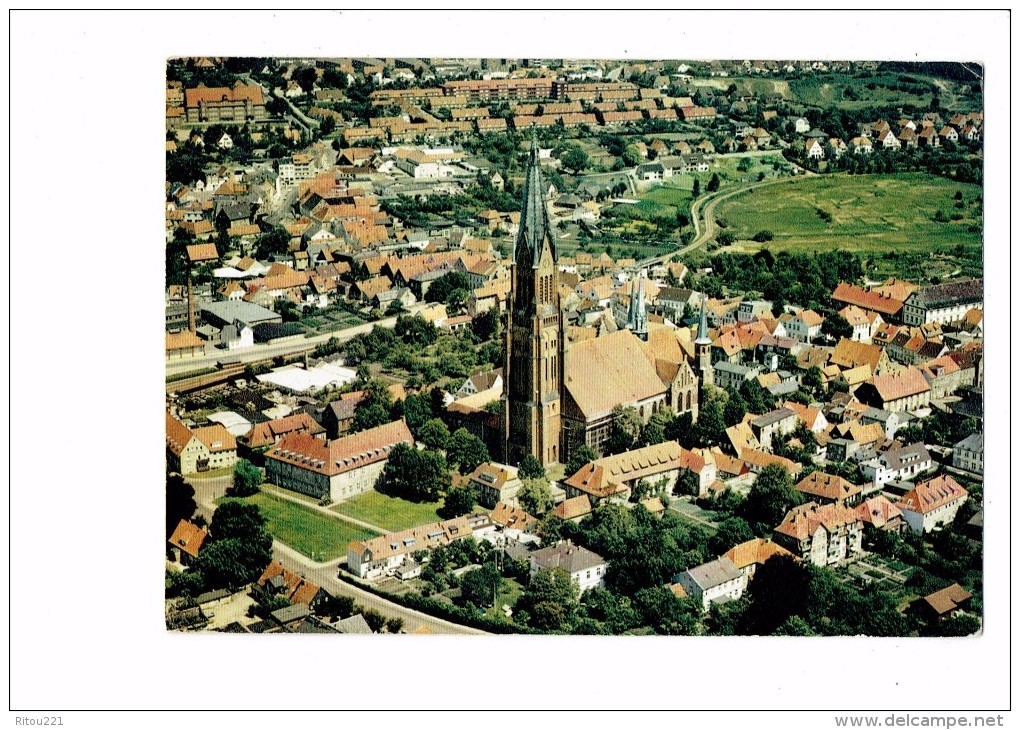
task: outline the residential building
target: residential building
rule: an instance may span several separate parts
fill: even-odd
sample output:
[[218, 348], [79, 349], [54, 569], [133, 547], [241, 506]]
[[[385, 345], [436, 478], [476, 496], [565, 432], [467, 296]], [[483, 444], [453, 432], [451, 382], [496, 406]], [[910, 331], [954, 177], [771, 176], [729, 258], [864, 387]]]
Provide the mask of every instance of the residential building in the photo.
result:
[[917, 484], [914, 489], [907, 493], [896, 506], [900, 509], [906, 522], [912, 531], [916, 533], [929, 532], [944, 525], [951, 523], [968, 496], [966, 489], [950, 476], [943, 475], [931, 480]]
[[792, 508], [773, 532], [775, 542], [788, 549], [794, 554], [819, 566], [835, 565], [859, 557], [862, 552], [863, 523], [854, 509], [838, 503], [820, 505], [814, 501]]
[[833, 503], [852, 506], [859, 502], [863, 491], [861, 487], [853, 484], [838, 475], [832, 475], [817, 471], [800, 480], [794, 487], [809, 499], [822, 504], [829, 504]]
[[521, 486], [517, 468], [507, 465], [490, 462], [479, 465], [468, 477], [469, 483], [477, 489], [479, 505], [489, 508], [493, 508], [499, 503], [504, 503], [516, 505], [516, 496]]
[[771, 558], [779, 556], [786, 556], [797, 559], [791, 552], [774, 542], [760, 538], [754, 538], [731, 548], [722, 556], [730, 561], [748, 580], [752, 579], [758, 568]]
[[667, 491], [672, 491], [683, 469], [698, 475], [699, 495], [707, 495], [710, 486], [716, 479], [716, 468], [710, 454], [704, 451], [698, 452], [686, 449], [675, 441], [667, 441], [618, 454], [602, 457], [584, 466], [562, 483], [569, 497], [588, 495], [594, 502], [609, 498], [627, 499], [640, 481], [644, 480], [651, 484], [664, 480]]
[[279, 442], [265, 453], [266, 479], [273, 484], [320, 499], [327, 498], [335, 502], [352, 497], [375, 488], [383, 478], [383, 471], [392, 450], [398, 443], [414, 446], [414, 440], [404, 421], [400, 420], [327, 442], [308, 433], [291, 433], [282, 437]]
[[557, 544], [532, 552], [529, 557], [531, 576], [542, 570], [560, 569], [566, 572], [582, 593], [592, 588], [603, 586], [605, 575], [608, 565], [604, 558], [584, 547], [561, 541]]
[[979, 278], [971, 280], [933, 285], [913, 292], [906, 300], [903, 307], [903, 323], [909, 325], [920, 325], [932, 322], [937, 322], [942, 324], [955, 323], [963, 319], [971, 308], [983, 308], [983, 279]]
[[237, 457], [235, 439], [224, 426], [218, 424], [190, 429], [167, 412], [166, 417], [166, 431], [167, 465], [168, 469], [186, 476], [192, 474], [227, 467], [233, 467]]
[[802, 343], [809, 343], [820, 335], [821, 331], [821, 327], [824, 320], [818, 313], [810, 309], [806, 309], [796, 314], [785, 323], [786, 332], [789, 337]]
[[269, 564], [256, 582], [256, 586], [264, 592], [273, 595], [279, 595], [285, 597], [293, 604], [302, 604], [313, 610], [328, 598], [328, 593], [315, 583], [307, 580], [301, 575], [287, 569], [278, 561], [274, 561]]
[[744, 365], [723, 360], [713, 364], [714, 378], [714, 383], [718, 388], [739, 390], [745, 382], [752, 380], [763, 371], [760, 365]]
[[857, 306], [851, 304], [840, 310], [839, 315], [854, 329], [850, 340], [869, 344], [874, 333], [884, 322], [880, 314], [876, 312], [864, 310]]
[[286, 435], [292, 433], [305, 433], [325, 441], [326, 437], [326, 430], [321, 426], [307, 413], [298, 413], [292, 415], [256, 424], [246, 433], [238, 438], [239, 445], [249, 456], [259, 454], [278, 443]]
[[175, 560], [184, 565], [190, 565], [198, 556], [201, 547], [208, 535], [208, 531], [187, 520], [182, 519], [168, 540], [171, 552]]
[[857, 513], [863, 523], [867, 527], [890, 532], [900, 532], [906, 525], [902, 513], [896, 505], [891, 502], [883, 495], [878, 495], [862, 501], [856, 508]]
[[970, 605], [972, 594], [956, 582], [949, 586], [922, 597], [913, 602], [909, 608], [927, 622], [938, 622], [950, 617], [959, 610], [966, 610]]
[[893, 412], [910, 411], [920, 409], [929, 405], [931, 394], [931, 388], [921, 371], [913, 366], [886, 374], [874, 376], [859, 386], [854, 394], [855, 399], [870, 406]]
[[767, 451], [771, 451], [773, 447], [773, 438], [777, 436], [781, 437], [793, 433], [797, 428], [799, 421], [797, 414], [789, 408], [783, 407], [753, 418], [749, 421], [752, 432], [762, 448]]
[[188, 124], [208, 122], [229, 122], [242, 123], [265, 120], [267, 116], [262, 87], [258, 85], [246, 85], [238, 81], [231, 87], [218, 87], [210, 88], [200, 83], [197, 88], [186, 89], [184, 93], [186, 116]]
[[496, 528], [490, 518], [483, 514], [472, 514], [440, 522], [421, 525], [363, 541], [353, 541], [348, 545], [347, 570], [361, 578], [372, 579], [395, 573], [413, 553], [423, 551], [428, 552], [440, 546], [448, 545], [454, 541], [493, 532]]
[[954, 445], [953, 454], [953, 466], [977, 474], [983, 474], [983, 433], [974, 433]]
[[867, 491], [872, 491], [880, 489], [887, 483], [894, 480], [910, 480], [933, 466], [932, 458], [923, 443], [919, 442], [898, 448], [889, 449], [875, 458], [860, 462], [861, 471], [873, 482], [873, 488]]
[[730, 559], [724, 556], [690, 569], [673, 577], [673, 583], [681, 585], [688, 596], [700, 600], [703, 610], [707, 611], [712, 603], [722, 603], [740, 598], [747, 586], [747, 575], [738, 569]]

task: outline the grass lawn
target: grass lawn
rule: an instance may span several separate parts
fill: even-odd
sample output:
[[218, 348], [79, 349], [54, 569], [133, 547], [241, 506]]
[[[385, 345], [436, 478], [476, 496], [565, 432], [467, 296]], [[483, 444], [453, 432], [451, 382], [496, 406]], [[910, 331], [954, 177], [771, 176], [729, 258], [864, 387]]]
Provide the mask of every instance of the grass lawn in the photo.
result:
[[442, 502], [417, 503], [379, 493], [375, 491], [369, 491], [350, 500], [334, 505], [331, 509], [339, 513], [394, 531], [398, 531], [414, 526], [441, 520], [435, 511], [442, 506]]
[[701, 194], [707, 193], [707, 185], [713, 175], [718, 175], [720, 182], [720, 192], [729, 187], [755, 182], [760, 172], [770, 175], [775, 172], [774, 165], [778, 164], [783, 171], [791, 166], [778, 154], [759, 157], [749, 157], [754, 162], [748, 170], [739, 170], [738, 165], [743, 158], [732, 157], [716, 158], [708, 171], [693, 174], [677, 175], [654, 187], [642, 194], [639, 206], [651, 213], [675, 215], [677, 209], [689, 214], [692, 198], [691, 193], [695, 178], [700, 180]]
[[523, 592], [523, 587], [515, 579], [504, 578], [503, 585], [500, 591], [497, 593], [495, 605], [491, 607], [485, 612], [485, 616], [489, 618], [511, 622], [502, 610], [502, 605], [508, 605], [514, 607]]
[[[830, 175], [802, 177], [742, 194], [721, 202], [716, 210], [716, 218], [725, 220], [737, 241], [729, 250], [750, 252], [761, 249], [762, 245], [749, 240], [757, 231], [770, 230], [775, 239], [765, 244], [770, 251], [817, 250], [838, 249], [877, 254], [893, 250], [912, 253], [950, 252], [959, 248], [981, 251], [982, 206], [974, 201], [982, 194], [980, 186], [920, 173], [901, 173], [886, 175]], [[962, 220], [939, 223], [932, 220], [938, 210], [963, 216]], [[828, 224], [819, 213], [820, 208], [833, 217]], [[953, 200], [957, 192], [962, 192], [963, 201]]]
[[324, 515], [311, 508], [283, 500], [264, 491], [240, 501], [256, 504], [267, 518], [270, 533], [277, 539], [302, 553], [319, 561], [331, 560], [346, 555], [348, 543], [353, 540], [362, 540], [377, 536], [375, 532]]

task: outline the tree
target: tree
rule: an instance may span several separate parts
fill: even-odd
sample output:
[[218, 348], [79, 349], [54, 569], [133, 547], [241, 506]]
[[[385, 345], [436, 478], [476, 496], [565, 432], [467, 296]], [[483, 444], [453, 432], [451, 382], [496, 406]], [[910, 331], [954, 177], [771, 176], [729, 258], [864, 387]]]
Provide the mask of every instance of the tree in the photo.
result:
[[418, 429], [418, 433], [416, 437], [419, 442], [432, 449], [446, 449], [450, 439], [450, 434], [448, 426], [439, 418], [432, 418]]
[[697, 497], [700, 493], [700, 478], [697, 473], [688, 469], [683, 469], [677, 478], [674, 488], [674, 494]]
[[701, 191], [700, 180], [699, 178], [695, 177], [693, 182], [692, 191], [692, 198], [697, 199], [700, 195]]
[[821, 328], [821, 333], [832, 338], [837, 342], [842, 339], [851, 339], [853, 335], [853, 327], [842, 316], [834, 315], [825, 318], [822, 323]]
[[478, 437], [461, 427], [449, 438], [447, 448], [447, 457], [451, 465], [457, 467], [462, 474], [467, 474], [474, 471], [478, 466], [490, 460], [490, 455], [486, 446]]
[[774, 235], [771, 231], [767, 230], [760, 230], [753, 235], [752, 239], [756, 242], [762, 243], [767, 242], [773, 240]]
[[634, 596], [634, 605], [641, 616], [644, 624], [652, 627], [657, 633], [667, 635], [696, 635], [701, 609], [698, 599], [679, 599], [666, 587], [658, 586], [637, 591]]
[[362, 614], [366, 622], [373, 633], [380, 633], [386, 623], [386, 619], [380, 612], [372, 608], [370, 608], [363, 611]]
[[263, 481], [263, 475], [260, 469], [246, 459], [242, 458], [236, 462], [233, 477], [233, 483], [227, 490], [227, 496], [236, 497], [244, 497], [256, 494]]
[[751, 602], [749, 609], [744, 613], [737, 632], [746, 635], [771, 635], [794, 615], [804, 611], [808, 598], [811, 577], [806, 567], [789, 556], [783, 555], [766, 560], [756, 571], [754, 580], [750, 582], [748, 592]]
[[195, 490], [179, 473], [167, 474], [166, 483], [166, 537], [169, 538], [181, 520], [190, 520], [197, 509], [197, 503], [195, 499]]
[[309, 67], [304, 67], [295, 71], [293, 75], [294, 80], [306, 94], [311, 92], [317, 80], [317, 73], [315, 68]]
[[671, 413], [665, 410], [653, 414], [647, 423], [642, 427], [638, 443], [642, 446], [658, 444], [666, 440], [666, 428], [672, 419]]
[[709, 543], [709, 549], [713, 554], [721, 555], [731, 548], [754, 538], [755, 536], [749, 524], [743, 519], [739, 517], [729, 517], [719, 524], [718, 530]]
[[396, 320], [394, 329], [397, 336], [406, 343], [416, 348], [423, 348], [434, 343], [438, 337], [438, 331], [434, 324], [419, 316], [399, 315]]
[[745, 399], [736, 390], [728, 389], [728, 397], [727, 402], [723, 410], [723, 419], [726, 426], [732, 426], [740, 423], [748, 411], [748, 405]]
[[718, 190], [720, 185], [720, 180], [717, 173], [713, 173], [706, 187], [707, 192], [714, 192]]
[[565, 467], [565, 474], [569, 476], [574, 474], [590, 462], [595, 460], [599, 457], [594, 450], [586, 443], [584, 443], [574, 450]]
[[291, 237], [289, 232], [281, 226], [275, 226], [270, 230], [261, 234], [256, 238], [255, 245], [255, 256], [259, 259], [266, 259], [272, 256], [285, 254], [288, 249]]
[[606, 451], [611, 454], [621, 453], [632, 449], [640, 437], [643, 424], [640, 416], [636, 408], [618, 405], [613, 408], [612, 413], [613, 420], [609, 438], [606, 443]]
[[716, 390], [709, 395], [700, 406], [696, 432], [696, 440], [703, 444], [712, 445], [717, 445], [722, 443], [726, 437], [725, 433], [726, 425], [723, 413], [723, 405], [721, 401], [720, 391]]
[[541, 478], [528, 478], [522, 479], [522, 484], [517, 494], [517, 499], [523, 509], [530, 514], [538, 516], [544, 515], [553, 505], [553, 499], [551, 489], [547, 479]]
[[444, 519], [450, 519], [468, 514], [473, 510], [478, 498], [477, 489], [469, 484], [464, 486], [452, 489], [446, 494], [443, 507], [437, 510], [437, 514]]
[[741, 172], [748, 172], [753, 168], [754, 164], [754, 160], [749, 157], [742, 157], [737, 164], [737, 170]]
[[383, 472], [385, 492], [416, 502], [428, 502], [437, 501], [447, 490], [450, 484], [450, 474], [444, 455], [436, 452], [420, 450], [401, 442], [394, 446]]
[[590, 163], [588, 156], [581, 147], [573, 146], [560, 157], [560, 161], [563, 167], [569, 170], [572, 170], [575, 175], [587, 167]]
[[546, 631], [557, 631], [565, 629], [567, 623], [578, 607], [578, 588], [566, 571], [557, 568], [549, 570], [540, 570], [533, 575], [517, 603], [518, 609], [527, 615], [531, 626]]
[[417, 436], [419, 429], [433, 417], [433, 412], [430, 398], [427, 394], [409, 393], [405, 398], [403, 402], [403, 416], [410, 430]]
[[479, 608], [490, 606], [494, 605], [495, 598], [503, 584], [503, 579], [494, 563], [486, 563], [483, 567], [469, 571], [462, 576], [460, 587], [462, 600]]
[[499, 312], [497, 308], [493, 307], [479, 313], [473, 317], [471, 326], [474, 333], [480, 340], [485, 341], [496, 337], [499, 333], [500, 325]]
[[396, 617], [387, 620], [385, 624], [386, 631], [391, 634], [398, 634], [402, 632], [404, 624], [403, 619]]
[[466, 292], [471, 288], [470, 283], [465, 273], [460, 271], [453, 271], [445, 274], [434, 281], [427, 290], [424, 297], [426, 302], [435, 302], [448, 303], [451, 296], [457, 289]]
[[761, 469], [742, 507], [742, 517], [752, 524], [759, 523], [769, 530], [778, 525], [791, 508], [801, 503], [800, 493], [795, 489], [789, 471], [780, 464], [771, 464]]
[[520, 463], [518, 470], [518, 475], [522, 480], [531, 479], [544, 479], [546, 475], [544, 468], [534, 455], [528, 453]]
[[210, 587], [237, 587], [251, 582], [258, 578], [272, 559], [272, 538], [267, 529], [267, 521], [257, 505], [238, 501], [227, 501], [220, 505], [214, 513], [210, 529], [210, 541], [202, 546], [195, 566], [205, 577]]

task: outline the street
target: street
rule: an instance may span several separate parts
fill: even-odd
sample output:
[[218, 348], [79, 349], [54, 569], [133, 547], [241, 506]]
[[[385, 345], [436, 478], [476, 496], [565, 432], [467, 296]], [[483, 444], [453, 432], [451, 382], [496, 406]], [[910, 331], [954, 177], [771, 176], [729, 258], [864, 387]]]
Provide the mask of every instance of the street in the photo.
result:
[[[433, 633], [450, 634], [487, 635], [484, 631], [452, 623], [417, 611], [411, 610], [361, 589], [337, 578], [337, 573], [346, 562], [346, 558], [340, 558], [324, 563], [317, 563], [281, 542], [273, 540], [273, 558], [278, 560], [288, 569], [313, 581], [333, 595], [352, 596], [363, 608], [373, 608], [387, 618], [398, 618], [404, 621], [404, 630], [409, 633], [423, 626]], [[191, 478], [187, 480], [195, 489], [195, 498], [198, 505], [198, 512], [211, 522], [216, 500], [224, 495], [232, 480], [232, 475], [205, 479]]]

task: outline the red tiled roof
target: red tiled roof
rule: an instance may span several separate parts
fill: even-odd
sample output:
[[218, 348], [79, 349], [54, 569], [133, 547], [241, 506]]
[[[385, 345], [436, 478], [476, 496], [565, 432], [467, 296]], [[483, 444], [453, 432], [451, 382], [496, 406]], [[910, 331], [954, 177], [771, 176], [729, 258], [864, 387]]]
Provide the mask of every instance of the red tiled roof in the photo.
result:
[[915, 488], [906, 494], [896, 506], [901, 509], [922, 514], [926, 514], [942, 506], [967, 497], [967, 490], [950, 476], [942, 475], [926, 482], [919, 483]]

